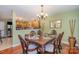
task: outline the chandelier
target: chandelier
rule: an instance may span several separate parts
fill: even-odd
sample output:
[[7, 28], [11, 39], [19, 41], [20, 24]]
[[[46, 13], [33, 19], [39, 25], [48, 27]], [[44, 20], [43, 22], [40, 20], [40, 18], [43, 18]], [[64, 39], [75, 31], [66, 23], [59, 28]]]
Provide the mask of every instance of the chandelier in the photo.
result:
[[36, 16], [40, 19], [46, 19], [48, 15], [47, 13], [44, 13], [44, 9], [43, 11], [44, 5], [41, 5], [41, 13]]

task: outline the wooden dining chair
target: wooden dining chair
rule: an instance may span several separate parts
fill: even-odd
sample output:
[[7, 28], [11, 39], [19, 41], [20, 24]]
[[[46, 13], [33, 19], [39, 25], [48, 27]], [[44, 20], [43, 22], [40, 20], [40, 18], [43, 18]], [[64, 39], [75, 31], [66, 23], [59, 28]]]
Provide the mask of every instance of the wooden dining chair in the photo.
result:
[[59, 34], [54, 41], [54, 50], [55, 54], [58, 54], [59, 50], [58, 45], [60, 44], [58, 42], [60, 41], [58, 41], [61, 35], [62, 34]]
[[56, 53], [55, 52], [55, 48], [54, 41], [56, 38], [53, 38], [53, 41], [48, 42], [45, 46], [45, 53], [52, 54]]
[[[38, 45], [34, 42], [25, 37], [25, 39], [27, 43], [27, 53], [30, 54], [37, 54], [38, 52]], [[26, 35], [25, 34], [25, 36], [26, 36]]]
[[0, 42], [3, 43], [1, 35], [1, 29], [0, 32]]
[[64, 33], [63, 31], [60, 36], [58, 41], [59, 45], [59, 48], [62, 49], [61, 43]]
[[58, 53], [56, 54], [61, 53], [61, 49], [62, 49], [61, 43], [64, 32], [61, 33], [60, 32], [54, 43], [55, 47], [55, 53]]
[[27, 48], [28, 48], [26, 43], [25, 40], [20, 36], [22, 35], [18, 35], [21, 45], [22, 46], [23, 54], [27, 54]]
[[56, 54], [61, 53], [61, 49], [62, 49], [61, 43], [64, 32], [60, 33], [59, 34], [55, 40], [54, 41], [54, 51]]

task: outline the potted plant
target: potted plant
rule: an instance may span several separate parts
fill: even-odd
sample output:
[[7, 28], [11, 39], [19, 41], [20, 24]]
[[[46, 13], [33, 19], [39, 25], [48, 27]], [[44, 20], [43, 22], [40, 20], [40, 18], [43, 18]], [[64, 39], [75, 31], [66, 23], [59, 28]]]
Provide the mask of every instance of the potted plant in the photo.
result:
[[69, 23], [70, 27], [70, 31], [71, 35], [68, 40], [69, 40], [69, 53], [72, 54], [75, 52], [74, 50], [76, 42], [76, 38], [74, 36], [75, 26], [75, 22], [77, 21], [73, 20], [70, 20]]

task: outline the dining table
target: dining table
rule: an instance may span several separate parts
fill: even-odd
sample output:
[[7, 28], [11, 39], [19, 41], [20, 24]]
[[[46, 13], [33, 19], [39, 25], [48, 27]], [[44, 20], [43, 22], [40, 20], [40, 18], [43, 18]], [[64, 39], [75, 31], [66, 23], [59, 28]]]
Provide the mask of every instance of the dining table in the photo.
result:
[[55, 37], [51, 38], [52, 37], [44, 37], [38, 38], [38, 36], [35, 40], [31, 39], [27, 39], [31, 42], [33, 42], [37, 44], [38, 45], [39, 45], [41, 55], [42, 54], [46, 53], [45, 52], [45, 48], [44, 48], [46, 44], [47, 44], [54, 41], [55, 39]]

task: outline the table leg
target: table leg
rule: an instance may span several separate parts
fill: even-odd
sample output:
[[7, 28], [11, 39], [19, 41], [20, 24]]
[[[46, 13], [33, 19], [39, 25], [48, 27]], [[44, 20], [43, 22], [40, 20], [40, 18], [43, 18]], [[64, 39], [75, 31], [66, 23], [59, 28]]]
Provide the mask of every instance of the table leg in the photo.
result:
[[41, 54], [44, 54], [45, 53], [44, 46], [40, 46], [40, 48], [39, 49]]

